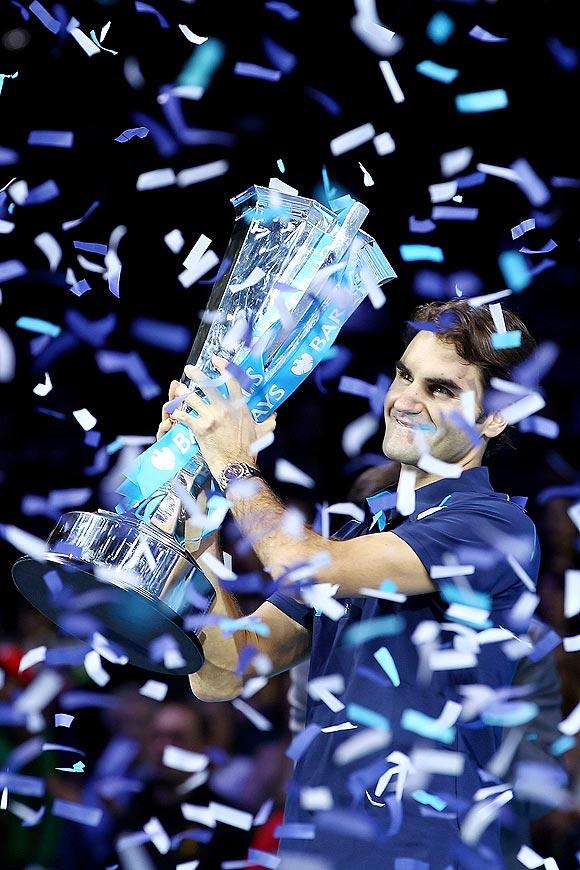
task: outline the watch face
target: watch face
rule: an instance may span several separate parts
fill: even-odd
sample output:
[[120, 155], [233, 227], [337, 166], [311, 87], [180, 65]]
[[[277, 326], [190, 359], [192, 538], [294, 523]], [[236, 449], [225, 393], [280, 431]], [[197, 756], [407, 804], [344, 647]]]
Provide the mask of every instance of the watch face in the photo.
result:
[[225, 479], [232, 481], [244, 475], [245, 470], [245, 466], [241, 463], [231, 463], [228, 467], [224, 472]]

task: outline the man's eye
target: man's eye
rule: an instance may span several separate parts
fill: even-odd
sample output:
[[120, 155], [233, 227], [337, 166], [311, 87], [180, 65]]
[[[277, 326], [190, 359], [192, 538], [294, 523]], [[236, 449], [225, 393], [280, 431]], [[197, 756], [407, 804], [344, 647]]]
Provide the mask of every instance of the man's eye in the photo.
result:
[[397, 369], [396, 372], [396, 374], [400, 377], [404, 379], [409, 379], [410, 376], [405, 372], [399, 369]]
[[437, 386], [433, 388], [433, 392], [437, 392], [437, 391], [441, 392], [445, 395], [453, 398], [453, 394], [446, 388], [441, 386]]

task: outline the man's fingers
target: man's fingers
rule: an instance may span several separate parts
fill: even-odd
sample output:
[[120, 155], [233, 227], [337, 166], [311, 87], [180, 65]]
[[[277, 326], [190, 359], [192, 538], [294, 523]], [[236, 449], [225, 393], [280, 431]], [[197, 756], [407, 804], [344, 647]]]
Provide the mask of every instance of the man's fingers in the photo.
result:
[[167, 417], [159, 424], [156, 436], [156, 440], [158, 440], [169, 431], [171, 430], [174, 421]]
[[225, 359], [216, 355], [212, 355], [212, 362], [223, 377], [230, 396], [234, 400], [243, 398], [243, 396], [240, 383], [232, 372], [237, 368], [234, 363], [230, 363]]

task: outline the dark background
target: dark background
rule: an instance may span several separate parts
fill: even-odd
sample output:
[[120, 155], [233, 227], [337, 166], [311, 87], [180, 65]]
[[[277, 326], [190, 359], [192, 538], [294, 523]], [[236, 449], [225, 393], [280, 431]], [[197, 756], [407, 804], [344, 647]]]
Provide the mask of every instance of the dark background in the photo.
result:
[[[0, 72], [19, 76], [5, 81], [0, 98], [0, 145], [18, 153], [16, 162], [0, 166], [0, 188], [16, 176], [33, 187], [54, 178], [61, 195], [42, 205], [10, 207], [10, 194], [3, 197], [0, 218], [17, 224], [13, 232], [0, 236], [0, 261], [21, 260], [27, 274], [1, 283], [0, 319], [16, 351], [15, 377], [1, 384], [0, 465], [0, 520], [46, 538], [60, 511], [29, 512], [26, 496], [48, 497], [51, 491], [89, 487], [88, 510], [111, 502], [101, 482], [120, 457], [102, 451], [120, 435], [153, 435], [170, 379], [179, 377], [189, 346], [169, 349], [138, 341], [131, 332], [135, 318], [144, 317], [187, 327], [192, 341], [210, 291], [211, 273], [187, 290], [177, 280], [182, 261], [202, 232], [221, 258], [233, 225], [231, 196], [275, 176], [325, 203], [321, 172], [326, 166], [332, 186], [364, 202], [371, 212], [363, 227], [377, 239], [399, 276], [386, 288], [387, 304], [377, 312], [366, 301], [343, 329], [337, 344], [346, 350], [343, 373], [374, 383], [380, 375], [390, 376], [402, 348], [402, 328], [417, 303], [435, 297], [423, 290], [427, 272], [440, 277], [439, 297], [454, 298], [457, 284], [466, 296], [498, 291], [508, 286], [497, 261], [503, 251], [542, 247], [551, 237], [559, 246], [547, 255], [525, 255], [529, 269], [538, 269], [527, 287], [504, 302], [522, 317], [539, 343], [555, 343], [560, 352], [540, 384], [547, 403], [541, 414], [559, 423], [558, 439], [515, 432], [516, 448], [489, 463], [495, 488], [529, 498], [528, 510], [540, 529], [544, 554], [541, 611], [564, 635], [562, 606], [563, 571], [577, 562], [576, 534], [564, 510], [578, 497], [579, 359], [577, 327], [579, 205], [577, 109], [579, 56], [574, 2], [378, 2], [378, 17], [400, 40], [400, 49], [389, 57], [406, 99], [395, 105], [378, 66], [381, 58], [350, 29], [356, 5], [350, 2], [293, 2], [293, 20], [259, 2], [156, 2], [169, 27], [127, 2], [89, 2], [46, 5], [58, 17], [76, 16], [85, 34], [113, 22], [103, 44], [119, 52], [88, 57], [71, 37], [50, 32], [16, 3], [4, 2], [0, 22], [2, 48]], [[323, 366], [279, 411], [276, 444], [261, 456], [265, 471], [271, 475], [276, 457], [285, 457], [316, 479], [312, 490], [276, 483], [276, 490], [312, 511], [317, 501], [343, 501], [358, 472], [373, 460], [350, 461], [340, 449], [344, 426], [368, 410], [367, 401], [338, 392], [339, 376]], [[478, 185], [462, 189], [463, 205], [480, 208], [477, 221], [441, 221], [430, 234], [411, 233], [408, 220], [430, 218], [429, 185], [442, 181], [440, 155], [467, 145], [475, 152], [462, 177], [474, 173], [479, 162], [505, 167], [524, 157], [551, 190], [549, 203], [537, 210], [515, 183], [489, 175]], [[197, 49], [177, 29], [180, 23], [223, 44], [224, 56], [200, 101], [181, 101], [186, 124], [200, 131], [198, 144], [185, 144], [183, 130], [172, 128], [156, 98], [162, 87], [172, 85]], [[90, 322], [105, 321], [110, 327], [99, 348], [139, 353], [160, 393], [145, 401], [127, 374], [104, 374], [97, 366], [95, 341], [70, 340], [75, 313]], [[73, 239], [104, 244], [119, 224], [128, 229], [118, 248], [123, 267], [118, 300], [101, 277], [78, 266]], [[16, 551], [0, 539], [0, 565], [3, 587], [0, 617], [4, 640], [30, 646], [23, 627], [30, 613], [9, 579]], [[138, 174], [165, 166], [178, 170], [220, 159], [230, 163], [227, 174], [196, 185], [137, 192]], [[370, 142], [337, 158], [330, 154], [329, 140], [368, 121], [394, 138], [396, 151], [380, 158]], [[275, 68], [267, 39], [291, 53], [295, 61], [277, 83], [234, 75], [237, 60]], [[456, 94], [505, 88], [510, 106], [493, 112], [462, 114], [455, 107]], [[29, 146], [28, 133], [35, 129], [71, 130], [75, 137], [72, 149]], [[445, 262], [402, 262], [400, 244], [441, 245]], [[60, 337], [45, 341], [15, 325], [20, 316], [42, 318], [63, 328]], [[427, 58], [460, 71], [455, 81], [447, 85], [417, 73], [416, 65]], [[54, 273], [33, 240], [41, 232], [50, 232], [62, 246], [62, 260]], [[428, 21], [444, 11], [455, 24], [454, 33], [440, 46], [427, 37]], [[89, 444], [71, 412], [86, 406], [96, 417], [100, 443]], [[63, 276], [69, 266], [93, 288], [79, 299], [69, 291]], [[148, 136], [121, 144], [113, 140], [125, 129], [141, 125], [152, 128]], [[143, 87], [132, 87], [123, 70], [128, 58], [138, 60]], [[181, 254], [173, 254], [162, 239], [178, 227], [186, 240]], [[510, 228], [534, 215], [539, 227], [513, 242]], [[100, 205], [80, 227], [64, 232], [61, 223], [81, 216], [95, 200]], [[468, 34], [477, 25], [508, 41], [485, 43]], [[31, 390], [49, 372], [54, 388], [44, 399]], [[542, 495], [550, 486], [570, 487], [556, 506]], [[382, 429], [363, 447], [366, 454], [380, 454]], [[364, 187], [359, 159], [374, 179], [374, 186]], [[332, 109], [322, 104], [318, 91], [333, 99]], [[557, 556], [564, 538], [568, 551]]]

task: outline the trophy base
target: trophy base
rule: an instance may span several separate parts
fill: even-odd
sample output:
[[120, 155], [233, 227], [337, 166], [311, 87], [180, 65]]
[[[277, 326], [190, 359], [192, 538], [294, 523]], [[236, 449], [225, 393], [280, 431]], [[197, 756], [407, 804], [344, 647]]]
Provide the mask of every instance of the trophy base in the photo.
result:
[[[68, 625], [72, 615], [89, 616], [110, 642], [120, 648], [134, 666], [166, 675], [186, 675], [198, 671], [204, 660], [201, 644], [195, 635], [187, 633], [180, 624], [180, 617], [158, 599], [150, 599], [139, 590], [117, 583], [100, 583], [91, 572], [67, 560], [66, 566], [52, 560], [48, 563], [41, 563], [27, 557], [17, 560], [12, 569], [13, 580], [18, 589], [30, 603], [67, 633], [84, 640], [93, 633], [89, 630], [84, 634]], [[180, 654], [184, 662], [173, 668], [166, 667], [163, 662], [152, 660], [150, 646], [157, 638], [167, 637], [173, 640], [173, 646]], [[63, 584], [65, 595], [73, 596], [76, 601], [83, 595], [82, 609], [74, 611], [66, 607], [58, 594], [54, 595], [44, 579], [48, 565], [56, 569]]]

